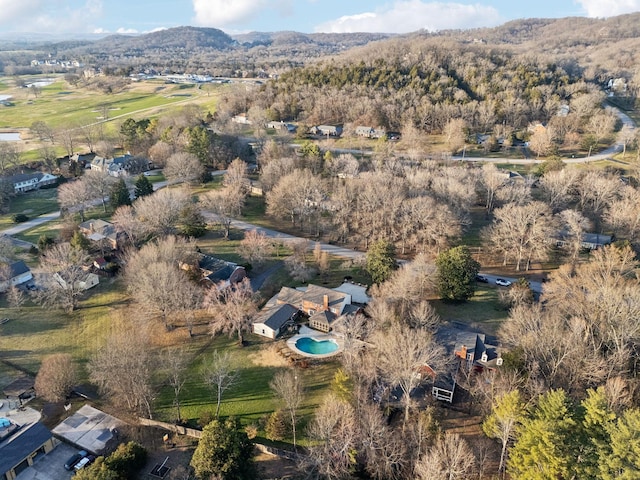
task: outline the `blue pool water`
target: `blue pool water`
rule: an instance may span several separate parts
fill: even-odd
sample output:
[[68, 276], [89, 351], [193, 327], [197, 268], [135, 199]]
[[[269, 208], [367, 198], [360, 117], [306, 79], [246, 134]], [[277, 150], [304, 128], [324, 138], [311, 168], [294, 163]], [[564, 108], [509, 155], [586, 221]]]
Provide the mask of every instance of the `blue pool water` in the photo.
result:
[[329, 354], [335, 352], [338, 348], [337, 343], [331, 340], [326, 340], [318, 341], [310, 337], [302, 337], [296, 341], [295, 346], [300, 350], [308, 354], [316, 355], [320, 355]]

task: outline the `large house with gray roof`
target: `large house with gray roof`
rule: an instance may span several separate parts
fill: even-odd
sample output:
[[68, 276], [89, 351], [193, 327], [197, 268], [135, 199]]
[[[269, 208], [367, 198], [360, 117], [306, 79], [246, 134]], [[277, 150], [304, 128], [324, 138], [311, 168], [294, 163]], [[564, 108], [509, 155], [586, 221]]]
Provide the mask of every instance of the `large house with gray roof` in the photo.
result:
[[[31, 466], [38, 457], [48, 453], [55, 448], [57, 444], [51, 433], [42, 423], [38, 422], [28, 426], [24, 426], [16, 430], [9, 435], [0, 442], [0, 479], [5, 480], [15, 480], [19, 474]], [[0, 425], [0, 430], [10, 427]]]
[[366, 287], [353, 284], [353, 288], [346, 288], [344, 284], [334, 289], [311, 284], [304, 288], [297, 288], [283, 287], [277, 295], [268, 302], [254, 320], [253, 325], [253, 333], [274, 339], [283, 332], [286, 325], [292, 325], [301, 314], [309, 315], [308, 325], [312, 328], [324, 332], [332, 330], [338, 319], [345, 315], [355, 314], [361, 307], [352, 303], [352, 295], [355, 294], [359, 300], [369, 301], [365, 293]]

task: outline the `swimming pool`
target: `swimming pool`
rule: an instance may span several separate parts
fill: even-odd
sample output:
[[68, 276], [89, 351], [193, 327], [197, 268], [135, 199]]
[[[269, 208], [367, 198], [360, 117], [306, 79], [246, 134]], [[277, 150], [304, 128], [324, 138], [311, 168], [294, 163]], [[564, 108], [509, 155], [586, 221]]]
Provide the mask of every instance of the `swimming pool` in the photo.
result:
[[335, 353], [338, 349], [338, 344], [333, 340], [317, 340], [311, 337], [301, 337], [295, 342], [295, 346], [301, 351], [310, 355], [325, 355]]
[[318, 359], [330, 357], [341, 353], [344, 347], [342, 339], [332, 334], [327, 334], [319, 332], [303, 326], [299, 334], [294, 336], [287, 340], [287, 345], [292, 351], [301, 356]]

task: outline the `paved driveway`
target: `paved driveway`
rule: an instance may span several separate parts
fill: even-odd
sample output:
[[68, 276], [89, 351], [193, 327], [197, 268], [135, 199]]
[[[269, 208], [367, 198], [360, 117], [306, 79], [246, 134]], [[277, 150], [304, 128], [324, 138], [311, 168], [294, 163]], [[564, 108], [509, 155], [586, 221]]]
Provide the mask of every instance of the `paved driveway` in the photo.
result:
[[56, 448], [47, 454], [37, 459], [33, 466], [28, 468], [17, 476], [15, 480], [68, 480], [72, 478], [72, 473], [63, 468], [65, 463], [74, 453], [78, 453], [76, 449], [64, 443], [60, 443]]

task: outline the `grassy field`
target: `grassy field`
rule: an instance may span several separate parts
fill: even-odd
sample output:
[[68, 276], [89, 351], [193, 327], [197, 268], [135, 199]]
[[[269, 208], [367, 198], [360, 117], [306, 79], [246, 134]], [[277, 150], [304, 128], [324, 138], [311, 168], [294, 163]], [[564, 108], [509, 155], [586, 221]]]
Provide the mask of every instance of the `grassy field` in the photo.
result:
[[[220, 336], [210, 339], [206, 337], [193, 340], [193, 348], [199, 351], [188, 366], [187, 381], [181, 394], [181, 413], [183, 418], [194, 424], [202, 417], [215, 412], [215, 396], [212, 391], [202, 380], [203, 365], [216, 350], [220, 353], [229, 352], [233, 366], [239, 374], [236, 384], [227, 391], [223, 397], [220, 414], [224, 416], [233, 415], [241, 419], [244, 424], [258, 423], [260, 419], [281, 407], [273, 396], [269, 383], [277, 371], [288, 368], [281, 357], [271, 351], [270, 343], [265, 343], [263, 339], [250, 335], [248, 346], [240, 347], [235, 339], [230, 339], [226, 336]], [[295, 370], [303, 379], [305, 390], [305, 399], [300, 410], [300, 415], [310, 417], [325, 394], [339, 364], [335, 360], [311, 365], [305, 369]], [[161, 391], [156, 403], [156, 415], [167, 421], [175, 420], [175, 408], [173, 404], [173, 390], [169, 387], [165, 387]]]
[[436, 310], [443, 320], [459, 322], [466, 324], [490, 334], [495, 334], [501, 324], [508, 317], [508, 312], [500, 303], [498, 299], [499, 289], [479, 285], [474, 296], [469, 301], [460, 303], [449, 303], [438, 300], [434, 301], [433, 303]]
[[43, 189], [16, 196], [11, 199], [8, 212], [4, 214], [0, 215], [0, 230], [9, 227], [13, 225], [12, 219], [12, 215], [21, 213], [27, 215], [30, 219], [43, 214], [53, 212], [59, 209], [57, 201], [57, 189], [52, 188], [50, 189]]
[[[84, 365], [88, 359], [103, 342], [110, 330], [110, 314], [127, 300], [119, 281], [104, 280], [102, 283], [87, 293], [87, 298], [82, 301], [79, 309], [69, 315], [57, 310], [42, 309], [39, 305], [28, 304], [19, 311], [7, 308], [3, 298], [1, 306], [2, 316], [10, 317], [10, 321], [0, 327], [0, 357], [34, 374], [38, 369], [43, 356], [54, 353], [70, 353], [80, 365]], [[83, 369], [82, 374], [86, 379], [86, 373]]]
[[204, 92], [195, 86], [185, 85], [167, 85], [154, 81], [133, 83], [120, 93], [106, 94], [80, 87], [72, 87], [59, 77], [57, 81], [50, 85], [42, 88], [41, 94], [36, 98], [26, 89], [12, 88], [5, 89], [4, 93], [12, 95], [12, 106], [0, 106], [0, 128], [29, 128], [34, 121], [41, 120], [53, 127], [71, 128], [104, 120], [103, 113], [107, 112], [109, 121], [134, 115], [143, 116], [158, 116], [176, 106], [188, 103], [196, 103], [202, 106], [204, 110], [214, 111], [217, 99], [217, 89], [213, 89], [212, 94]]

